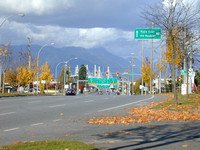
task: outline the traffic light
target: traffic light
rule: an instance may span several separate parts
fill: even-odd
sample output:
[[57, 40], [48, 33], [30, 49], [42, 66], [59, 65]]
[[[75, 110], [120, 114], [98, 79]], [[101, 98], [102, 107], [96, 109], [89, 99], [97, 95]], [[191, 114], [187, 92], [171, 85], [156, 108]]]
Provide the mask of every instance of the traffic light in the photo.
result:
[[119, 72], [117, 72], [116, 75], [119, 76]]
[[106, 76], [108, 76], [108, 71], [106, 71]]
[[95, 77], [97, 75], [98, 71], [95, 71]]

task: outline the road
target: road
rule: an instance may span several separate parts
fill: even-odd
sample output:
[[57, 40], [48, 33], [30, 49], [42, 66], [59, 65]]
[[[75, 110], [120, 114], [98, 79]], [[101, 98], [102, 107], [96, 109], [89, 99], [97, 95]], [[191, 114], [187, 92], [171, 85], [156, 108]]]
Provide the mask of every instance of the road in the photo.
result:
[[59, 120], [62, 114], [61, 113], [65, 114], [65, 117], [69, 118], [79, 116], [83, 116], [89, 114], [115, 109], [126, 106], [136, 104], [143, 101], [147, 101], [153, 98], [152, 96], [142, 97], [127, 97], [117, 96], [109, 96], [85, 95], [77, 96], [40, 96], [22, 97], [5, 99], [0, 101], [0, 131], [10, 131], [19, 129], [25, 126], [34, 126], [44, 124], [45, 122]]
[[97, 117], [100, 115], [116, 115], [116, 113], [126, 113], [125, 109], [129, 108], [144, 105], [165, 99], [165, 97], [159, 96], [133, 96], [111, 95], [98, 95], [94, 94], [92, 95], [62, 96], [35, 96], [4, 98], [0, 98], [0, 145], [4, 145], [11, 144], [17, 141], [29, 141], [44, 140], [67, 139], [77, 140], [82, 141], [88, 143], [96, 143], [99, 148], [106, 139], [98, 136], [102, 133], [102, 135], [106, 132], [120, 130], [125, 130], [128, 126], [120, 125], [109, 126], [103, 125], [91, 125], [82, 120], [93, 117]]

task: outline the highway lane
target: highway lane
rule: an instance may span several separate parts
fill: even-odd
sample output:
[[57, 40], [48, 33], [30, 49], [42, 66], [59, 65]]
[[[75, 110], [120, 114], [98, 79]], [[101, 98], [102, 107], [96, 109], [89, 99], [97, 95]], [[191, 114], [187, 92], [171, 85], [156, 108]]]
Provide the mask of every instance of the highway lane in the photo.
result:
[[[75, 140], [87, 143], [95, 143], [95, 146], [106, 149], [116, 148], [125, 149], [132, 149], [144, 147], [144, 146], [155, 149], [180, 149], [186, 144], [185, 141], [189, 141], [188, 145], [190, 149], [199, 149], [199, 121], [193, 122], [154, 122], [146, 124], [133, 124], [127, 125], [123, 124], [115, 125], [99, 125], [89, 124], [82, 119], [88, 119], [92, 117], [99, 117], [99, 115], [104, 115], [109, 116], [122, 114], [123, 116], [127, 112], [127, 108], [135, 107], [163, 100], [167, 97], [158, 95], [152, 96], [151, 95], [145, 96], [133, 96], [99, 95], [79, 95], [77, 96], [45, 96], [23, 97], [8, 98], [0, 99], [0, 146], [5, 145], [12, 144], [18, 141], [24, 142], [25, 141], [52, 140]], [[114, 143], [106, 144], [105, 143], [112, 141]], [[113, 133], [113, 135], [106, 136], [111, 133]], [[59, 114], [63, 112], [63, 116]], [[131, 134], [124, 134], [129, 133]]]
[[24, 97], [8, 98], [4, 100], [0, 100], [0, 131], [11, 131], [19, 129], [26, 126], [38, 126], [44, 124], [45, 122], [58, 120], [63, 118], [61, 114], [64, 114], [66, 118], [74, 117], [79, 116], [77, 117], [83, 116], [87, 114], [95, 113], [112, 110], [131, 105], [133, 106], [137, 103], [142, 103], [140, 102], [147, 101], [153, 98], [153, 96], [127, 96], [105, 95], [78, 95], [76, 96], [46, 96]]

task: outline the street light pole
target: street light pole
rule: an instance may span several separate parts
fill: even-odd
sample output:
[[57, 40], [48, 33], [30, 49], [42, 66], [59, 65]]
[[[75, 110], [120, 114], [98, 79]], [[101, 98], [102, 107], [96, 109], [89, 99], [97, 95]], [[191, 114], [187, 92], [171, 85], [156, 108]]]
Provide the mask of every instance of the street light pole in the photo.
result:
[[38, 78], [39, 74], [39, 55], [41, 51], [45, 46], [50, 45], [55, 45], [55, 43], [50, 43], [52, 44], [46, 44], [41, 47], [38, 52], [37, 57], [37, 70], [38, 68], [37, 73], [37, 89], [36, 94], [38, 94], [38, 80], [39, 76]]
[[58, 84], [57, 85], [58, 80], [57, 73], [57, 69], [58, 65], [62, 64], [60, 63], [64, 63], [66, 62], [61, 62], [56, 65], [55, 74], [55, 78], [57, 81], [56, 80], [55, 90], [55, 94], [56, 96], [56, 92]]
[[0, 27], [4, 24], [5, 21], [15, 16], [24, 17], [26, 15], [21, 13], [16, 15], [11, 15], [6, 18], [1, 22]]
[[66, 71], [66, 67], [69, 61], [74, 60], [72, 59], [77, 59], [79, 58], [75, 57], [70, 59], [69, 60], [65, 62], [64, 62], [65, 64], [64, 68], [65, 66], [64, 71], [64, 84], [63, 91], [63, 95], [65, 95], [65, 77]]

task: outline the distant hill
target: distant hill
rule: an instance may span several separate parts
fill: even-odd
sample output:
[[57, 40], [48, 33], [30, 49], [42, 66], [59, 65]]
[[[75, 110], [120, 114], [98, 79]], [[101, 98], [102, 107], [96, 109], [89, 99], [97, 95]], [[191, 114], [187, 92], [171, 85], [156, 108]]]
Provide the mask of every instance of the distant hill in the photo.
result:
[[[121, 72], [128, 68], [129, 62], [121, 57], [114, 55], [109, 52], [104, 48], [101, 47], [97, 48], [86, 49], [79, 47], [68, 47], [58, 48], [50, 46], [45, 46], [42, 50], [39, 56], [39, 62], [40, 66], [43, 62], [47, 61], [48, 63], [51, 67], [52, 73], [55, 73], [55, 69], [57, 64], [61, 62], [69, 60], [69, 59], [74, 57], [78, 57], [78, 59], [76, 60], [71, 60], [68, 64], [72, 69], [73, 72], [76, 65], [78, 65], [84, 64], [85, 65], [89, 65], [89, 69], [92, 73], [95, 65], [99, 66], [101, 67], [101, 71], [105, 73], [107, 66], [109, 66], [112, 73], [114, 73], [118, 71]], [[21, 45], [19, 46], [11, 46], [14, 50], [14, 55], [17, 55], [21, 49], [27, 52], [28, 50], [27, 45]], [[35, 45], [31, 45], [31, 54], [35, 59], [36, 57], [38, 52], [41, 47], [42, 46]], [[64, 63], [60, 65], [59, 64], [58, 71], [59, 72]]]

